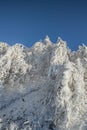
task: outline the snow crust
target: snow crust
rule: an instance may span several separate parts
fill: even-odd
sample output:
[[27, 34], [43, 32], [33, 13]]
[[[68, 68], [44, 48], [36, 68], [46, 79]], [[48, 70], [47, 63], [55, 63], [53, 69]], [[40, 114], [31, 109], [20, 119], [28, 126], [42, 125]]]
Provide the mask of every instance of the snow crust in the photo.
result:
[[55, 44], [51, 42], [49, 37], [47, 35], [44, 41], [37, 42], [30, 48], [25, 47], [21, 44], [16, 44], [11, 46], [6, 43], [0, 43], [0, 130], [86, 130], [87, 128], [87, 46], [83, 45], [78, 47], [80, 48], [76, 51], [71, 51], [67, 46], [66, 42], [60, 38]]

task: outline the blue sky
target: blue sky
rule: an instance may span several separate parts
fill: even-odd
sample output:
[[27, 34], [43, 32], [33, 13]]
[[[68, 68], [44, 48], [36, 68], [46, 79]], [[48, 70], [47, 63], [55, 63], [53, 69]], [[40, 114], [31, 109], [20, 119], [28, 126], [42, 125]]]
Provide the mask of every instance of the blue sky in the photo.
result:
[[47, 34], [53, 42], [56, 42], [57, 38], [60, 37], [64, 40], [67, 41], [68, 46], [73, 50], [77, 50], [78, 45], [81, 45], [83, 42], [86, 46], [87, 44], [87, 4], [86, 0], [0, 0], [0, 41], [3, 41], [8, 43], [12, 45], [12, 44], [17, 43], [21, 43], [27, 46], [30, 46], [41, 39], [43, 40]]

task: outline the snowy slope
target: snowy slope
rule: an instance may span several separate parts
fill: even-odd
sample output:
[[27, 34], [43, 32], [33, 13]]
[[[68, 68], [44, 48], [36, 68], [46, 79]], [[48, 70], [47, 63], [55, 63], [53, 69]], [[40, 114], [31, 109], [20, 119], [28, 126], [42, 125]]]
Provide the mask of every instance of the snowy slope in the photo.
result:
[[53, 44], [50, 40], [48, 36], [47, 36], [44, 41], [36, 42], [30, 49], [20, 44], [16, 44], [10, 47], [7, 43], [0, 43], [0, 130], [86, 130], [87, 128], [87, 47], [84, 45], [79, 47], [79, 48], [76, 52], [72, 51], [67, 47], [66, 42], [61, 39], [59, 39], [57, 43]]

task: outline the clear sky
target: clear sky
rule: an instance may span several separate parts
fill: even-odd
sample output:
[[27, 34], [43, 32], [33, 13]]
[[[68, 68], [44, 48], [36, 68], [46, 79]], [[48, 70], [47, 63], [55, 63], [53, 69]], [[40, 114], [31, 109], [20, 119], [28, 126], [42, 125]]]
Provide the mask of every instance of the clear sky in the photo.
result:
[[78, 45], [81, 45], [83, 42], [86, 46], [87, 44], [87, 0], [0, 0], [0, 41], [3, 41], [8, 43], [12, 45], [12, 44], [17, 43], [21, 43], [27, 46], [30, 46], [41, 39], [43, 40], [47, 34], [53, 42], [56, 42], [57, 38], [60, 37], [64, 40], [67, 41], [68, 46], [73, 50], [76, 50]]

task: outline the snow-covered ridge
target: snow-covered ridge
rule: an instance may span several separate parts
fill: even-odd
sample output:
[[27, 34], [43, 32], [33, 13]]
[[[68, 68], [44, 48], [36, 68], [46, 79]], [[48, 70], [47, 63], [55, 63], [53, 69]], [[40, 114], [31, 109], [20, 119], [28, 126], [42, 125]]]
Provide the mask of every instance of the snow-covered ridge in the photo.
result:
[[71, 51], [67, 46], [66, 42], [60, 38], [54, 45], [50, 40], [48, 36], [47, 36], [44, 41], [37, 42], [30, 48], [24, 46], [20, 44], [16, 44], [11, 46], [6, 43], [0, 43], [0, 130], [85, 130], [87, 127], [87, 71], [87, 46], [83, 45], [78, 47], [80, 48], [76, 51]]

